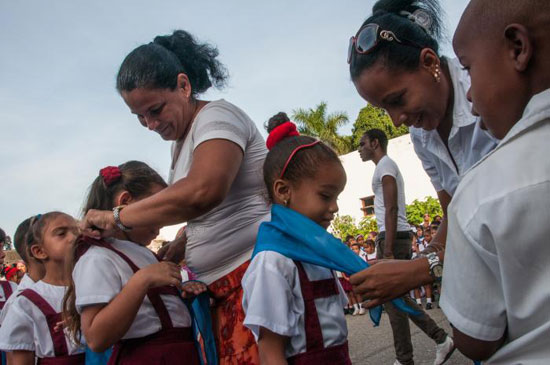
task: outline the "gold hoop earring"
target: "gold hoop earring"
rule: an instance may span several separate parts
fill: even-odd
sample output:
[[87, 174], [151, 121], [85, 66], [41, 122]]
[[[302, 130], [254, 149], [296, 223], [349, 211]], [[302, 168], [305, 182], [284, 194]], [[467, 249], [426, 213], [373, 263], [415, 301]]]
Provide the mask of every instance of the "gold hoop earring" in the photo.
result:
[[436, 64], [435, 69], [433, 73], [433, 76], [436, 82], [439, 83], [441, 82], [441, 70], [438, 64], [437, 66]]

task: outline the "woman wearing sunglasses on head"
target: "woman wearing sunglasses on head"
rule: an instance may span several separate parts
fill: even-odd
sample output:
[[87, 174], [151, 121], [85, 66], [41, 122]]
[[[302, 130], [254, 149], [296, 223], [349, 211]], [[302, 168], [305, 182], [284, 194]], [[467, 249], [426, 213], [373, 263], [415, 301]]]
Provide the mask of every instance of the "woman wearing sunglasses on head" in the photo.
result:
[[[348, 56], [351, 78], [360, 96], [372, 105], [386, 109], [396, 127], [404, 124], [409, 127], [414, 148], [433, 184], [445, 213], [462, 174], [496, 146], [498, 141], [484, 130], [481, 119], [473, 114], [468, 95], [470, 81], [466, 70], [462, 69], [458, 61], [441, 56], [439, 52], [439, 42], [442, 32], [441, 10], [437, 0], [380, 0], [373, 6], [373, 14], [364, 22], [350, 42]], [[447, 228], [446, 219], [444, 219], [436, 236], [421, 259], [410, 261], [381, 263], [353, 276], [351, 281], [356, 291], [371, 299], [370, 305], [374, 306], [404, 294], [412, 289], [440, 279], [441, 263], [443, 259]]]

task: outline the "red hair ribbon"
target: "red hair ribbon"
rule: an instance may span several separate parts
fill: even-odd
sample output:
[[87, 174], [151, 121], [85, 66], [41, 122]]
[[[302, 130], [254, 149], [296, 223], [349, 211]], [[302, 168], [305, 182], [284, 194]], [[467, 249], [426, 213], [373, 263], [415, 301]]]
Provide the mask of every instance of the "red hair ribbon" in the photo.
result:
[[10, 267], [5, 269], [4, 274], [5, 277], [8, 282], [12, 278], [17, 274], [19, 270], [18, 269], [13, 267]]
[[289, 121], [280, 125], [275, 128], [270, 132], [266, 142], [266, 145], [269, 151], [279, 142], [283, 139], [287, 137], [294, 136], [298, 136], [300, 135], [296, 128], [295, 124]]
[[101, 175], [106, 186], [110, 186], [115, 183], [119, 181], [122, 175], [120, 170], [119, 167], [115, 166], [108, 166], [100, 170], [100, 175]]
[[296, 147], [289, 156], [283, 168], [279, 177], [280, 178], [282, 179], [285, 172], [291, 160], [297, 152], [303, 149], [307, 148], [312, 147], [320, 143], [322, 141], [317, 140], [317, 141], [307, 144]]

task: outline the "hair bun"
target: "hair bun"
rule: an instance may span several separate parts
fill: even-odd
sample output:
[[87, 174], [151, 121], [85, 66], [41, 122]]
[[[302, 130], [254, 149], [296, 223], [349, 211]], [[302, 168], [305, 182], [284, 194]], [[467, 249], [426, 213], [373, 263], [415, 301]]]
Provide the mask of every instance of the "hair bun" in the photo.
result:
[[290, 121], [288, 121], [281, 124], [276, 127], [270, 132], [266, 142], [266, 145], [269, 151], [279, 142], [287, 137], [296, 136], [300, 135], [297, 129], [295, 124]]

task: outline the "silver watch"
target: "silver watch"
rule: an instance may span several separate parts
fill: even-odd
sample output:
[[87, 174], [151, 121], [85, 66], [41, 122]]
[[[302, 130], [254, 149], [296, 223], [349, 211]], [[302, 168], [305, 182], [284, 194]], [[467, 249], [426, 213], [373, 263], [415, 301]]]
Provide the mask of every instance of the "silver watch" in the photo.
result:
[[114, 221], [116, 225], [120, 230], [124, 232], [128, 232], [132, 230], [132, 228], [126, 226], [121, 222], [120, 217], [120, 211], [126, 206], [124, 205], [119, 205], [121, 206], [117, 206], [112, 209], [114, 218]]
[[439, 281], [441, 280], [443, 273], [443, 266], [438, 255], [435, 253], [430, 253], [425, 257], [428, 259], [430, 274], [434, 280]]

